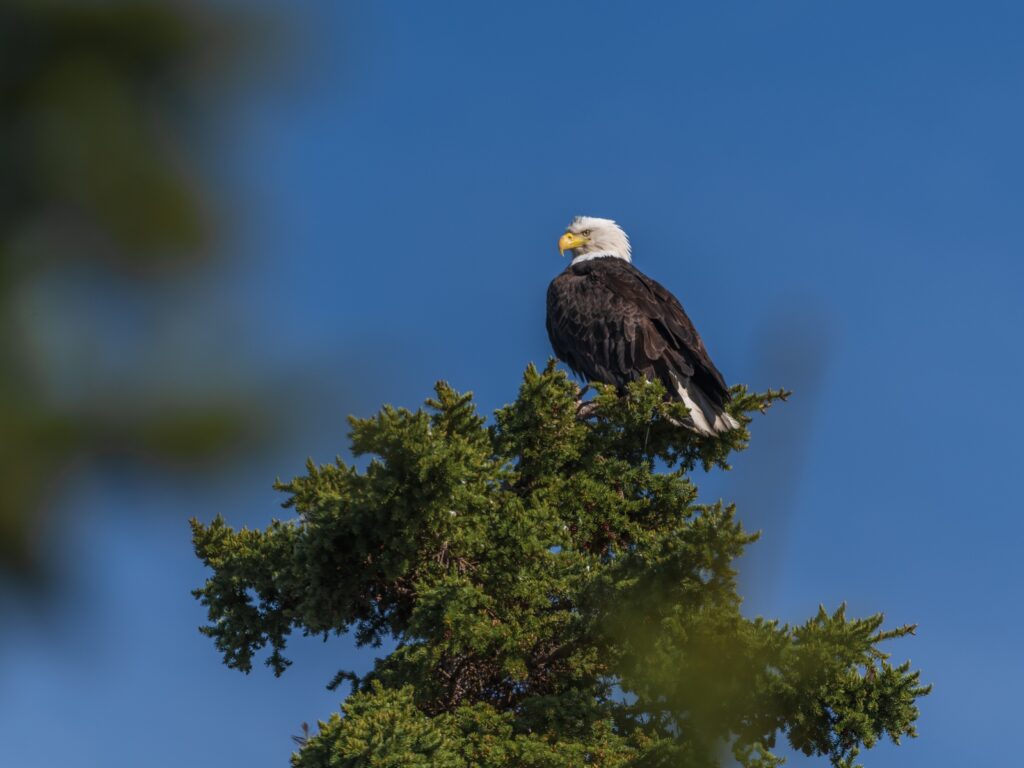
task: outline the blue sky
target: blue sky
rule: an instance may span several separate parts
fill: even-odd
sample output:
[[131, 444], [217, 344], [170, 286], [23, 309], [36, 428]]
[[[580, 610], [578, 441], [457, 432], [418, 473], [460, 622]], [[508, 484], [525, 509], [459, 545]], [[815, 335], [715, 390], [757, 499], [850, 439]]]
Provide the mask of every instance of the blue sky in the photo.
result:
[[86, 468], [68, 493], [68, 508], [104, 512], [76, 517], [65, 562], [75, 584], [59, 614], [7, 626], [0, 663], [0, 765], [284, 766], [301, 723], [329, 716], [340, 698], [322, 687], [339, 667], [365, 666], [372, 657], [344, 640], [297, 642], [294, 666], [279, 680], [261, 668], [248, 677], [223, 668], [211, 643], [194, 630], [205, 616], [188, 593], [204, 576], [189, 547], [186, 519], [222, 513], [235, 524], [263, 525], [279, 512], [271, 480], [300, 472], [307, 454], [324, 462], [345, 451], [345, 414], [370, 412], [384, 401], [415, 407], [440, 377], [475, 393], [486, 412], [513, 398], [523, 366], [550, 355], [543, 325], [545, 285], [562, 266], [554, 243], [574, 213], [616, 217], [632, 237], [636, 264], [678, 294], [729, 382], [794, 388], [793, 399], [753, 425], [753, 445], [729, 473], [704, 478], [703, 496], [738, 500], [742, 518], [765, 535], [740, 564], [748, 611], [796, 621], [847, 599], [852, 613], [885, 612], [891, 624], [919, 623], [918, 636], [891, 645], [897, 661], [909, 657], [936, 689], [923, 703], [919, 740], [866, 753], [868, 767], [1012, 764], [1024, 618], [1012, 607], [1021, 599], [1020, 384], [1024, 370], [1024, 150], [1024, 7], [1016, 3], [550, 3], [282, 4], [293, 45], [215, 119], [214, 157], [229, 201], [224, 260], [205, 285], [181, 299], [184, 328], [219, 327], [221, 349], [257, 365], [305, 415], [271, 455], [233, 468], [214, 484]]

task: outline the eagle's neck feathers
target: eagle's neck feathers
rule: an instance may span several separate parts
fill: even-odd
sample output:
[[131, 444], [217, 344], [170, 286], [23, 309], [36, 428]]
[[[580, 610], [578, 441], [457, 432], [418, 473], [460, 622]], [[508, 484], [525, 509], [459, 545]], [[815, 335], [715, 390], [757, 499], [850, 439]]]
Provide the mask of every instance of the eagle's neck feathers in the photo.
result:
[[569, 265], [572, 266], [587, 261], [600, 258], [616, 258], [631, 263], [631, 257], [618, 252], [607, 250], [587, 252], [574, 257]]

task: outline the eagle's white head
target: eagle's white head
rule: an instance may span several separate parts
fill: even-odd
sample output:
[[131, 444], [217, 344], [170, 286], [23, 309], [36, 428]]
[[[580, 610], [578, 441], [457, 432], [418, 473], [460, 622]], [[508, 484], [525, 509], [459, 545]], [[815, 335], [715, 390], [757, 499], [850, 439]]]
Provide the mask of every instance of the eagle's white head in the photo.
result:
[[596, 258], [611, 257], [631, 262], [631, 247], [627, 235], [613, 220], [586, 216], [579, 216], [574, 218], [559, 241], [560, 252], [571, 251], [573, 255], [572, 264]]

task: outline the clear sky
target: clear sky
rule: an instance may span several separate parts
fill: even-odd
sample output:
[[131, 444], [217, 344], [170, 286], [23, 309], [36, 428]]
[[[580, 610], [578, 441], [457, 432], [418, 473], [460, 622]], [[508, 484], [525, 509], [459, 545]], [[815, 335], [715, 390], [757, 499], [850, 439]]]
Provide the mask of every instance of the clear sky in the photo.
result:
[[514, 397], [521, 369], [550, 355], [543, 325], [545, 285], [563, 266], [554, 243], [574, 213], [616, 218], [633, 238], [635, 263], [679, 295], [728, 381], [795, 389], [794, 399], [753, 424], [753, 445], [729, 473], [704, 478], [703, 496], [738, 500], [740, 516], [765, 535], [740, 565], [748, 611], [797, 621], [846, 599], [855, 615], [884, 610], [890, 624], [919, 623], [918, 636], [891, 645], [897, 661], [910, 657], [936, 691], [923, 701], [919, 740], [865, 754], [867, 766], [1010, 765], [1017, 761], [1018, 689], [1024, 683], [1020, 497], [1024, 305], [1024, 5], [1017, 3], [774, 2], [772, 3], [332, 3], [282, 4], [293, 41], [282, 71], [264, 74], [217, 119], [217, 163], [229, 171], [229, 256], [190, 305], [194, 325], [218, 321], [289, 397], [306, 391], [306, 415], [271, 458], [234, 469], [212, 487], [159, 477], [83, 472], [70, 504], [105, 510], [74, 536], [64, 567], [77, 584], [60, 615], [7, 627], [0, 662], [0, 766], [285, 766], [301, 723], [329, 716], [340, 700], [322, 687], [339, 667], [365, 667], [372, 655], [344, 640], [296, 643], [293, 667], [279, 680], [262, 668], [247, 676], [223, 668], [212, 644], [195, 631], [205, 615], [188, 593], [205, 575], [190, 550], [185, 519], [222, 513], [234, 524], [263, 525], [280, 512], [270, 482], [300, 472], [307, 454], [324, 462], [345, 451], [345, 413], [369, 413], [384, 401], [414, 407], [439, 377], [474, 392], [487, 412]]

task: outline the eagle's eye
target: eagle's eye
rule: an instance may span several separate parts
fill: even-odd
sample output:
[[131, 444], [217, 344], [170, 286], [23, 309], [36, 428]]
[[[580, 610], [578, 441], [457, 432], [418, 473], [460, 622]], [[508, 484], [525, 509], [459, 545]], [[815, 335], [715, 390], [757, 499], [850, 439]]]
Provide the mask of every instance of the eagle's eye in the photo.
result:
[[588, 229], [581, 232], [582, 237], [587, 237], [591, 234], [591, 230]]

